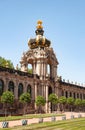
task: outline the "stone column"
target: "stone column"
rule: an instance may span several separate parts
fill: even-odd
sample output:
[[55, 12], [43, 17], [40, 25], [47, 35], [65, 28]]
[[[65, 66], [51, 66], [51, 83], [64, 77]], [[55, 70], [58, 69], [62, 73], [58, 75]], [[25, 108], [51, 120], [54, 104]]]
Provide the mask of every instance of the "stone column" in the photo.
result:
[[77, 93], [75, 93], [75, 97], [77, 100]]
[[33, 64], [33, 73], [36, 74], [36, 64], [34, 59]]
[[68, 90], [68, 99], [70, 96], [70, 92]]
[[64, 95], [66, 98], [65, 89], [64, 91]]
[[48, 111], [48, 86], [46, 84], [46, 101], [45, 110], [47, 114]]
[[[37, 83], [35, 83], [35, 100], [37, 96]], [[37, 109], [36, 102], [35, 104], [35, 111]]]
[[14, 93], [15, 99], [18, 99], [18, 80], [16, 80], [15, 85]]
[[9, 91], [8, 90], [9, 78], [6, 78], [5, 89], [5, 91]]

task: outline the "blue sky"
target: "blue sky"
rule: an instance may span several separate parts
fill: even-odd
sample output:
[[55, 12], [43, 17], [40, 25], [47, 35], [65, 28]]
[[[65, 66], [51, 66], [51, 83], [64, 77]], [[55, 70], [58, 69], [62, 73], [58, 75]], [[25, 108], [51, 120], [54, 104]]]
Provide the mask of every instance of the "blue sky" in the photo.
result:
[[67, 80], [73, 81], [75, 82], [84, 83], [85, 85], [85, 0], [41, 0], [43, 1], [37, 0], [0, 0], [0, 56], [5, 57], [3, 58], [10, 59], [13, 63], [15, 67], [19, 62], [21, 58], [23, 51], [27, 51], [29, 49], [27, 43], [29, 38], [34, 37], [35, 37], [36, 24], [37, 20], [41, 19], [43, 22], [44, 32], [45, 30], [44, 34], [47, 38], [51, 40], [51, 46], [53, 47], [54, 51], [55, 52], [59, 62], [58, 71], [58, 75]]

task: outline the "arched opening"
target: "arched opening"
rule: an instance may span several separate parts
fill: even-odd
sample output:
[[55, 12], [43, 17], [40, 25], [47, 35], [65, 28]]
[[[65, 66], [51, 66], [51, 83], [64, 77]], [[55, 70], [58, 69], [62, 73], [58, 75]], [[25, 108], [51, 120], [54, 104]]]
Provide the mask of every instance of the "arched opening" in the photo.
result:
[[21, 82], [18, 87], [18, 97], [20, 97], [20, 96], [23, 92], [23, 84]]
[[28, 64], [28, 73], [32, 74], [33, 72], [32, 64]]
[[14, 93], [14, 84], [11, 80], [8, 85], [8, 91], [10, 91]]
[[82, 94], [80, 94], [80, 98], [82, 101]]
[[51, 65], [47, 64], [47, 74], [50, 75], [50, 66]]
[[77, 93], [77, 98], [79, 98], [79, 93]]
[[65, 95], [67, 99], [68, 97], [68, 92], [66, 90]]
[[52, 88], [53, 87], [49, 86], [48, 90], [48, 94], [49, 96], [52, 92]]
[[75, 99], [76, 98], [75, 91], [73, 94], [73, 98]]
[[1, 79], [0, 81], [0, 96], [2, 96], [4, 89], [4, 83]]
[[32, 98], [32, 92], [31, 85], [28, 85], [27, 87], [27, 91], [30, 95]]
[[[52, 87], [50, 85], [48, 88], [48, 97], [51, 93], [52, 95]], [[53, 110], [52, 105], [52, 103], [49, 103], [50, 110], [52, 111]]]

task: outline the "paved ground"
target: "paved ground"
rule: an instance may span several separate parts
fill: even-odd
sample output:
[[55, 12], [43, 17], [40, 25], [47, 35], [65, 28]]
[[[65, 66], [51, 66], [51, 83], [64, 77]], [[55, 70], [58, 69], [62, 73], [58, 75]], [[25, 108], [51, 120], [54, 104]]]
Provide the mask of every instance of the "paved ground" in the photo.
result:
[[[22, 120], [18, 120], [14, 121], [9, 121], [9, 127], [12, 127], [22, 125]], [[78, 118], [79, 113], [74, 113], [76, 112], [70, 113], [72, 112], [65, 112], [67, 113], [62, 113], [66, 115], [66, 119], [71, 119], [71, 114], [74, 115], [75, 118]], [[37, 123], [39, 122], [39, 118], [34, 118], [32, 119], [28, 119], [28, 124]], [[45, 118], [43, 119], [44, 123], [46, 121], [51, 121], [51, 117], [47, 117], [49, 118]], [[57, 118], [56, 116], [56, 120], [62, 120], [62, 116], [58, 116]], [[82, 117], [85, 117], [85, 113], [80, 113]], [[2, 122], [0, 122], [0, 128], [2, 128]]]

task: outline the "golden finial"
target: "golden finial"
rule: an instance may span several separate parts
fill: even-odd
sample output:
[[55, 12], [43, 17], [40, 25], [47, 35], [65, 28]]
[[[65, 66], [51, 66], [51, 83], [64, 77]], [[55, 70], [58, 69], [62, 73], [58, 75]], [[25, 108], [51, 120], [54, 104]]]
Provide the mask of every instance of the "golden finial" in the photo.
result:
[[42, 29], [43, 28], [42, 23], [42, 21], [40, 20], [38, 20], [37, 24], [39, 24], [35, 27], [38, 29]]

